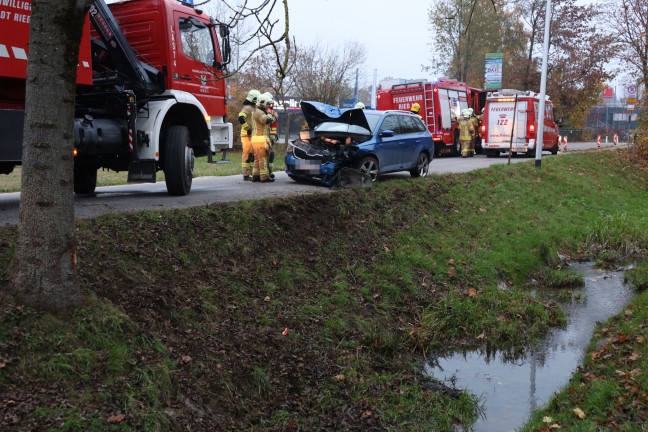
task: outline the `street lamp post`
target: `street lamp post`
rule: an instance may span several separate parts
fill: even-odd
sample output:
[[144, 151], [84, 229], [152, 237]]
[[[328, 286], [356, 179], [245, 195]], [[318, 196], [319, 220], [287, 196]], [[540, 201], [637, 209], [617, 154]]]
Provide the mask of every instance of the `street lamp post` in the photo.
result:
[[545, 109], [546, 85], [548, 62], [549, 42], [549, 38], [551, 15], [551, 0], [547, 0], [546, 6], [545, 19], [543, 49], [543, 56], [541, 78], [540, 97], [538, 113], [538, 126], [536, 142], [536, 153], [535, 166], [540, 169], [541, 165], [541, 161], [543, 144]]

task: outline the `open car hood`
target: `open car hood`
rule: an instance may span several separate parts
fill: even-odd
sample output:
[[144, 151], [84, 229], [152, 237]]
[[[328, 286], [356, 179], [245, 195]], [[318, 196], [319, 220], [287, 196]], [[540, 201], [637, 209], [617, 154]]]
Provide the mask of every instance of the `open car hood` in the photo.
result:
[[351, 126], [358, 126], [365, 129], [369, 135], [372, 131], [362, 109], [358, 108], [346, 109], [341, 109], [337, 107], [319, 102], [309, 101], [301, 101], [301, 109], [311, 131], [317, 126], [325, 122], [339, 123]]

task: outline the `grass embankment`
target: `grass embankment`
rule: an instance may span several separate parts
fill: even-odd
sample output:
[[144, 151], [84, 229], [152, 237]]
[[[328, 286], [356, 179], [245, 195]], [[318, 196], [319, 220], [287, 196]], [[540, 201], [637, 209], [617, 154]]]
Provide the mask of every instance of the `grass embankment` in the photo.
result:
[[[252, 430], [452, 430], [456, 424], [470, 425], [480, 413], [472, 396], [443, 389], [421, 374], [421, 354], [467, 348], [516, 351], [565, 319], [557, 306], [531, 298], [524, 285], [529, 278], [561, 285], [572, 275], [561, 276], [558, 251], [574, 259], [591, 256], [605, 263], [642, 257], [648, 245], [648, 172], [608, 152], [547, 158], [539, 171], [530, 164], [500, 165], [468, 174], [379, 182], [373, 189], [343, 190], [330, 194], [213, 205], [197, 209], [108, 216], [78, 222], [80, 279], [89, 301], [67, 321], [6, 304], [0, 322], [0, 425], [2, 430]], [[578, 404], [592, 424], [621, 420], [616, 417], [619, 397], [633, 409], [633, 419], [646, 417], [645, 326], [648, 313], [643, 292], [619, 321], [599, 330], [612, 338], [596, 350], [596, 371], [583, 381], [587, 386], [604, 379], [612, 384], [599, 394], [575, 384], [555, 406], [552, 421], [565, 425], [574, 415], [570, 399], [580, 394], [592, 402]], [[1, 265], [6, 267], [15, 239], [13, 229], [0, 229]], [[619, 334], [635, 347], [619, 369]], [[637, 287], [647, 282], [644, 268], [633, 273]]]
[[[207, 157], [203, 157], [195, 158], [194, 173], [194, 177], [213, 176], [225, 176], [239, 174], [241, 173], [241, 151], [228, 151], [224, 159], [230, 163], [209, 163]], [[22, 166], [17, 166], [11, 174], [0, 176], [0, 193], [15, 192], [20, 191]], [[119, 172], [105, 170], [98, 170], [97, 181], [97, 186], [102, 186], [121, 185], [127, 183], [127, 171]], [[276, 146], [276, 153], [274, 165], [275, 172], [285, 169], [284, 159], [285, 149], [284, 145], [280, 144]], [[165, 177], [163, 171], [159, 171], [156, 176], [156, 181], [164, 181]], [[213, 158], [213, 162], [221, 162], [223, 158], [222, 153], [217, 153]]]

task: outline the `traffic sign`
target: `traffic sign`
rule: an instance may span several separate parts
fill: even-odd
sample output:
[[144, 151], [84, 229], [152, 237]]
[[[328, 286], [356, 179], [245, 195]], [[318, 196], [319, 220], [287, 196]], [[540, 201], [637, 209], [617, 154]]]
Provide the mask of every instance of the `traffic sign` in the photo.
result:
[[634, 97], [630, 97], [626, 99], [626, 103], [629, 105], [633, 105], [636, 104], [636, 98]]
[[626, 93], [630, 96], [635, 96], [637, 93], [637, 86], [633, 84], [626, 86]]

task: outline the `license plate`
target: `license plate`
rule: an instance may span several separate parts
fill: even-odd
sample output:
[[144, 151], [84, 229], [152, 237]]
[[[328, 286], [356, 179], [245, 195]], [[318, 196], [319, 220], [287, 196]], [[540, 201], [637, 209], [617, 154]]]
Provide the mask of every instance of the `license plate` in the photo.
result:
[[296, 170], [309, 174], [319, 174], [320, 172], [321, 160], [305, 160], [297, 159], [295, 166]]

